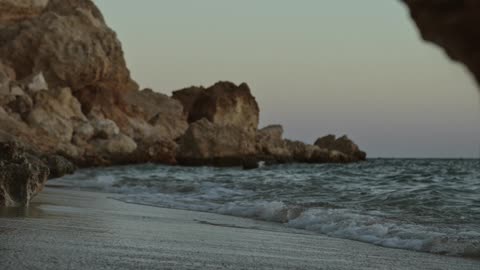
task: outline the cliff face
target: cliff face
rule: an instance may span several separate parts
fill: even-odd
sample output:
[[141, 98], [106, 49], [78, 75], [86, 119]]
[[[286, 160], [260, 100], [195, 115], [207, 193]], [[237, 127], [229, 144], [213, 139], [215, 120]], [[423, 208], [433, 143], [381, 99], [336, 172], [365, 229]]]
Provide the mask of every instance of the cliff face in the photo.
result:
[[448, 56], [456, 61], [462, 62], [473, 74], [480, 84], [480, 27], [480, 1], [473, 0], [403, 0], [409, 8], [413, 19], [418, 27], [423, 38], [427, 41], [432, 42], [444, 48]]
[[180, 103], [163, 95], [152, 92], [138, 91], [138, 86], [131, 78], [125, 61], [121, 44], [116, 35], [106, 24], [101, 13], [91, 0], [0, 0], [0, 129], [46, 153], [60, 153], [82, 165], [107, 165], [117, 163], [144, 162], [150, 160], [174, 164], [175, 149], [173, 140], [182, 135], [188, 126]]

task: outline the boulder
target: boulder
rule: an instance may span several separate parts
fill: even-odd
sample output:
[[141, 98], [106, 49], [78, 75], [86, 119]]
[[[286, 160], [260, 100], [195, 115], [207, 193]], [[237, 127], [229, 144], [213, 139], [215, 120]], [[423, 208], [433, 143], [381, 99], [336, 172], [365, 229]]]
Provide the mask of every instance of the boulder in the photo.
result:
[[283, 138], [283, 127], [280, 125], [272, 125], [261, 129], [256, 133], [256, 142], [257, 154], [264, 159], [273, 160], [277, 162], [286, 162], [292, 159], [291, 153], [288, 148], [286, 142]]
[[[93, 136], [96, 138], [106, 140], [110, 139], [120, 134], [120, 130], [114, 121], [113, 121], [109, 119], [97, 119], [99, 118], [91, 120], [91, 124], [92, 126], [94, 131]], [[84, 130], [88, 133], [90, 131], [86, 130]]]
[[[348, 157], [346, 162], [351, 161], [359, 161], [366, 160], [366, 153], [360, 150], [360, 148], [350, 139], [346, 135], [336, 139], [336, 136], [332, 135], [330, 135], [317, 139], [315, 145], [321, 148], [326, 149], [330, 151], [335, 151], [340, 152], [344, 154]], [[338, 159], [338, 153], [334, 154], [335, 159]]]
[[137, 150], [119, 162], [121, 164], [127, 164], [144, 163], [148, 162], [162, 164], [175, 165], [177, 164], [176, 157], [177, 144], [173, 141], [169, 140], [156, 139], [152, 141], [142, 141], [138, 143]]
[[[198, 98], [205, 90], [206, 89], [202, 87], [198, 87], [192, 86], [190, 87], [175, 91], [172, 94], [172, 98], [179, 101], [183, 106], [183, 110], [184, 114], [187, 118], [187, 120], [190, 116], [190, 111], [191, 113], [194, 109], [195, 104]], [[193, 120], [191, 118], [190, 122]]]
[[44, 90], [48, 90], [49, 88], [47, 83], [44, 77], [42, 72], [39, 72], [39, 73], [31, 75], [19, 82], [23, 85], [23, 87], [28, 93], [33, 94], [39, 91]]
[[117, 158], [116, 155], [125, 155], [133, 153], [137, 149], [137, 145], [134, 140], [127, 136], [123, 134], [118, 134], [106, 139], [97, 139], [91, 142], [101, 156], [114, 160]]
[[50, 173], [49, 174], [49, 179], [57, 178], [61, 177], [65, 175], [73, 174], [76, 170], [76, 166], [71, 162], [63, 157], [58, 155], [48, 155], [43, 157], [42, 158], [43, 162], [46, 164], [49, 169]]
[[48, 178], [50, 172], [48, 167], [38, 158], [32, 155], [27, 154], [16, 142], [0, 142], [0, 207], [22, 206], [29, 204], [31, 199], [42, 190]]
[[256, 154], [255, 139], [253, 135], [238, 127], [233, 125], [221, 125], [213, 123], [204, 118], [196, 122], [192, 123], [184, 135], [178, 141], [179, 147], [177, 153], [177, 161], [182, 165], [204, 165], [227, 166], [241, 166], [245, 157], [251, 156]]
[[136, 107], [136, 113], [141, 114], [148, 124], [142, 129], [141, 136], [144, 137], [149, 137], [151, 136], [161, 138], [168, 140], [174, 140], [183, 135], [188, 127], [186, 117], [183, 112], [183, 105], [177, 100], [160, 93], [157, 93], [150, 89], [145, 89], [141, 91], [133, 91], [129, 93], [126, 98], [128, 105]]
[[259, 107], [247, 84], [244, 83], [238, 86], [229, 82], [219, 82], [214, 85], [206, 89], [198, 88], [190, 88], [174, 92], [172, 97], [182, 102], [186, 115], [187, 113], [189, 124], [204, 118], [217, 125], [228, 125], [237, 127], [249, 133], [255, 134], [257, 130], [259, 121]]
[[33, 94], [34, 100], [34, 106], [25, 121], [32, 127], [42, 130], [61, 142], [71, 142], [74, 130], [74, 121], [82, 121], [86, 123], [87, 119], [81, 110], [81, 106], [77, 99], [73, 96], [69, 88], [61, 88], [53, 90], [45, 90], [39, 91]]

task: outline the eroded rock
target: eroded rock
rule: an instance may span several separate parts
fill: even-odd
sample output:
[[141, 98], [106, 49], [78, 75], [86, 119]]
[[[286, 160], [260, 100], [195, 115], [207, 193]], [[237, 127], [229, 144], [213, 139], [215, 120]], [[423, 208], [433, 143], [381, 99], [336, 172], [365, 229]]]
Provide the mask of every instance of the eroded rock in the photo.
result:
[[261, 129], [257, 131], [256, 136], [256, 142], [257, 154], [264, 159], [273, 160], [277, 162], [287, 162], [292, 160], [292, 155], [287, 146], [286, 142], [283, 138], [283, 127], [280, 125], [272, 125]]
[[179, 100], [182, 103], [189, 122], [192, 123], [204, 118], [215, 124], [222, 125], [230, 125], [244, 130], [250, 133], [255, 134], [257, 130], [259, 121], [259, 107], [247, 84], [244, 83], [238, 86], [229, 82], [219, 82], [214, 85], [206, 89], [198, 88], [188, 88], [174, 92], [172, 97]]
[[204, 118], [190, 125], [189, 129], [179, 140], [179, 148], [177, 154], [178, 163], [184, 165], [204, 165], [227, 166], [241, 166], [245, 157], [256, 155], [255, 140], [254, 136], [242, 129], [235, 126], [215, 124]]

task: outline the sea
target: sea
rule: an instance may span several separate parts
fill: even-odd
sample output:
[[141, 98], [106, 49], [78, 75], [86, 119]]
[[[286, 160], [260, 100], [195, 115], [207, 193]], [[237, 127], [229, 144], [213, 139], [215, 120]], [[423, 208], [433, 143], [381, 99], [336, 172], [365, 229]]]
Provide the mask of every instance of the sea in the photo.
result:
[[151, 164], [79, 170], [73, 175], [48, 182], [70, 189], [110, 193], [114, 199], [129, 203], [188, 210], [209, 212], [279, 223], [292, 228], [305, 230], [332, 237], [355, 240], [385, 247], [456, 256], [480, 258], [480, 160], [440, 159], [371, 159], [365, 162], [345, 165], [327, 164], [296, 164], [265, 166], [255, 170], [243, 170], [239, 168], [188, 167], [155, 165]]

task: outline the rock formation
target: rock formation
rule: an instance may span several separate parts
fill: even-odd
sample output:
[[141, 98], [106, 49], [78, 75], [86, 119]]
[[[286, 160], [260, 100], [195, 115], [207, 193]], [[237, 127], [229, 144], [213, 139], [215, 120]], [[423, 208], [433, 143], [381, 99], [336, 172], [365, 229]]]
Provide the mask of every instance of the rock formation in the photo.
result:
[[474, 0], [402, 0], [410, 9], [412, 17], [420, 30], [421, 36], [427, 41], [432, 42], [444, 48], [448, 56], [454, 60], [464, 63], [469, 70], [473, 73], [478, 83], [480, 83], [480, 30], [478, 26], [480, 23], [480, 1]]
[[259, 107], [247, 84], [243, 83], [238, 86], [229, 82], [219, 82], [206, 89], [193, 87], [173, 92], [173, 98], [178, 100], [183, 104], [184, 110], [190, 124], [204, 118], [215, 124], [222, 125], [230, 125], [238, 127], [249, 133], [255, 133], [258, 127], [259, 119]]
[[179, 147], [177, 157], [178, 162], [183, 165], [202, 165], [225, 166], [237, 166], [242, 165], [245, 158], [256, 155], [255, 140], [255, 136], [234, 125], [222, 125], [211, 122], [205, 118], [202, 119], [191, 124], [185, 135], [180, 138], [179, 143]]
[[[335, 135], [330, 135], [317, 139], [314, 145], [319, 147], [319, 148], [328, 150], [333, 160], [338, 160], [338, 162], [361, 161], [366, 160], [367, 154], [363, 151], [361, 151], [359, 147], [351, 140], [345, 135], [337, 139]], [[342, 157], [343, 154], [347, 157]]]
[[[91, 0], [0, 0], [0, 134], [10, 134], [17, 141], [50, 158], [41, 162], [50, 165], [62, 165], [61, 156], [65, 157], [80, 166], [91, 166], [153, 162], [168, 164], [199, 165], [239, 165], [249, 163], [253, 165], [255, 160], [262, 159], [274, 162], [329, 162], [329, 150], [299, 143], [290, 143], [282, 138], [283, 130], [281, 126], [271, 126], [258, 131], [259, 107], [247, 84], [236, 85], [229, 82], [219, 82], [208, 88], [192, 87], [176, 91], [169, 97], [149, 89], [139, 91], [138, 86], [132, 79], [124, 58], [121, 44], [116, 35], [107, 25], [101, 13]], [[54, 168], [49, 177], [59, 176], [74, 169], [66, 166], [62, 169]]]
[[0, 207], [21, 206], [25, 206], [29, 204], [31, 199], [42, 190], [46, 182], [49, 178], [58, 177], [74, 172], [75, 168], [70, 162], [59, 156], [37, 156], [32, 153], [28, 153], [24, 148], [14, 141], [9, 141], [5, 142], [0, 142]]
[[282, 125], [273, 125], [262, 128], [258, 131], [256, 135], [256, 142], [257, 154], [260, 158], [270, 162], [275, 162], [284, 163], [293, 160], [292, 155], [283, 136], [284, 131]]
[[114, 32], [107, 26], [103, 17], [93, 2], [89, 0], [0, 0], [0, 129], [15, 136], [21, 142], [28, 143], [42, 153], [61, 154], [83, 166], [154, 161], [175, 164], [175, 140], [183, 134], [188, 126], [181, 103], [151, 90], [138, 91], [138, 86], [131, 78], [125, 62], [121, 45]]

